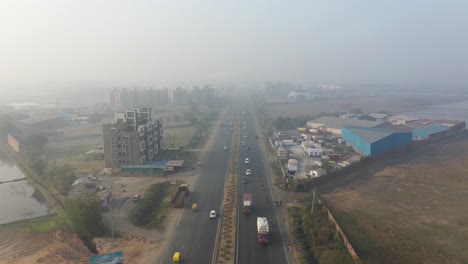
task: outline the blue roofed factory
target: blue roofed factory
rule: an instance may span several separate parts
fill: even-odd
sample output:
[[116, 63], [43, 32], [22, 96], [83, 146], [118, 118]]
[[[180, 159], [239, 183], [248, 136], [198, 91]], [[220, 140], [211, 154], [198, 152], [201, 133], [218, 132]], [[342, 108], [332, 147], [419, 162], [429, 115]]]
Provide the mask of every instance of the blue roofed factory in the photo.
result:
[[449, 130], [449, 127], [444, 125], [434, 124], [432, 125], [431, 125], [419, 128], [415, 128], [413, 131], [413, 138], [418, 139], [428, 139], [433, 135], [443, 132], [444, 132]]
[[375, 156], [411, 143], [413, 135], [411, 131], [398, 131], [380, 128], [370, 127], [348, 126], [342, 126], [342, 137], [348, 145], [351, 145], [356, 151], [365, 156]]

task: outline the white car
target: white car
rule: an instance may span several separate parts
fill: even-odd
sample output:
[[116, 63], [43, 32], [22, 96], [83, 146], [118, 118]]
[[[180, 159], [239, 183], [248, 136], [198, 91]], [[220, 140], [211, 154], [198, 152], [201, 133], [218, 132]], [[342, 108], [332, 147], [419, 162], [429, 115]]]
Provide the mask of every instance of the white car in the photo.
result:
[[201, 162], [196, 163], [199, 165], [197, 166], [202, 166], [204, 164]]
[[229, 148], [226, 146], [224, 146], [224, 150], [227, 150]]
[[251, 175], [251, 170], [249, 169], [246, 170], [246, 175]]
[[245, 125], [243, 128], [244, 129], [246, 129]]
[[246, 158], [245, 160], [245, 164], [249, 164], [249, 158]]
[[218, 216], [217, 215], [215, 210], [211, 210], [209, 216], [210, 219], [214, 219]]
[[245, 146], [245, 142], [242, 142], [241, 145], [244, 146]]
[[244, 138], [247, 138], [247, 135], [244, 135]]

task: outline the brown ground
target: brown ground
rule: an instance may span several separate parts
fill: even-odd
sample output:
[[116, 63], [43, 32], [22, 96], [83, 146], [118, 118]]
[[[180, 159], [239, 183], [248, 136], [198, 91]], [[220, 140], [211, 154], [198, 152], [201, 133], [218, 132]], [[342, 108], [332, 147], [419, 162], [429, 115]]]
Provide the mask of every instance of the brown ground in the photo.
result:
[[324, 198], [362, 260], [367, 263], [465, 263], [468, 259], [468, 166], [468, 135], [464, 134], [455, 138], [445, 139], [430, 145], [413, 147], [405, 153], [386, 158], [384, 161], [376, 161], [361, 170], [328, 183], [320, 188]]
[[322, 113], [347, 112], [353, 109], [359, 108], [365, 113], [384, 111], [388, 113], [401, 113], [420, 109], [432, 105], [440, 104], [463, 100], [463, 98], [451, 97], [445, 97], [425, 95], [381, 95], [383, 96], [378, 96], [355, 98], [347, 98], [333, 99], [317, 102], [301, 102], [295, 103], [275, 102], [267, 103], [265, 107], [265, 113], [269, 116], [267, 117], [275, 118], [279, 116], [287, 117], [304, 116], [313, 116]]

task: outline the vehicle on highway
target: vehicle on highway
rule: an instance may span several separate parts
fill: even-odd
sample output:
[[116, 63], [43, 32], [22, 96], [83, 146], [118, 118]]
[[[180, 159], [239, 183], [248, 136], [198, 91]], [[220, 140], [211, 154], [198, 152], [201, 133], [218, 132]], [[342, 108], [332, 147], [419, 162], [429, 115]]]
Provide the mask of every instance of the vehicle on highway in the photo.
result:
[[243, 129], [246, 129], [246, 126], [244, 126]]
[[173, 256], [173, 264], [179, 264], [180, 262], [181, 257], [181, 253], [179, 252], [175, 252]]
[[243, 142], [242, 141], [241, 146], [245, 146], [245, 142]]
[[229, 148], [226, 146], [224, 146], [224, 150], [227, 150]]
[[197, 166], [202, 166], [204, 164], [201, 162], [196, 163], [199, 165]]
[[209, 216], [210, 219], [214, 219], [218, 216], [217, 215], [215, 210], [211, 210]]
[[195, 202], [192, 206], [192, 211], [194, 212], [198, 211], [198, 206]]
[[135, 202], [138, 202], [141, 198], [140, 194], [135, 194], [132, 199], [134, 203]]
[[250, 149], [250, 147], [247, 147], [246, 150], [249, 151]]
[[246, 170], [246, 175], [251, 175], [251, 170], [249, 169]]
[[244, 125], [246, 125], [246, 122], [243, 122]]
[[244, 135], [244, 138], [247, 138], [247, 135]]
[[181, 184], [172, 202], [174, 208], [179, 208], [183, 207], [185, 198], [188, 197], [190, 192], [188, 184]]
[[249, 158], [245, 158], [245, 164], [249, 164], [250, 163]]
[[243, 210], [244, 214], [249, 214], [251, 213], [252, 199], [252, 194], [244, 194], [243, 201]]
[[257, 217], [257, 227], [258, 239], [258, 243], [264, 245], [268, 244], [269, 240], [269, 226], [268, 221], [266, 217]]
[[248, 182], [248, 181], [247, 177], [243, 177], [242, 182], [242, 183], [247, 184]]

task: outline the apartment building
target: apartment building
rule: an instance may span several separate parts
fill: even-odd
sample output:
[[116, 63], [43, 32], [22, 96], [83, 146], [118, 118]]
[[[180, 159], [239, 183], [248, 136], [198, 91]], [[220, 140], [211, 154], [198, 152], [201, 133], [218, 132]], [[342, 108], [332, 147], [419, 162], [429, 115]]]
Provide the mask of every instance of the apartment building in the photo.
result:
[[155, 160], [161, 150], [163, 135], [163, 125], [161, 120], [152, 120], [151, 115], [151, 106], [143, 106], [141, 107], [128, 109], [124, 112], [115, 113], [114, 123], [106, 124], [103, 125], [104, 156], [105, 168], [107, 173], [112, 172], [113, 169], [118, 170], [123, 166], [128, 165], [143, 165], [148, 161]]
[[139, 107], [145, 105], [155, 108], [167, 105], [169, 103], [168, 90], [167, 88], [158, 90], [150, 88], [148, 89], [125, 89], [127, 88], [117, 89], [117, 88], [110, 92], [110, 102], [111, 106], [115, 109], [122, 110], [130, 108]]

